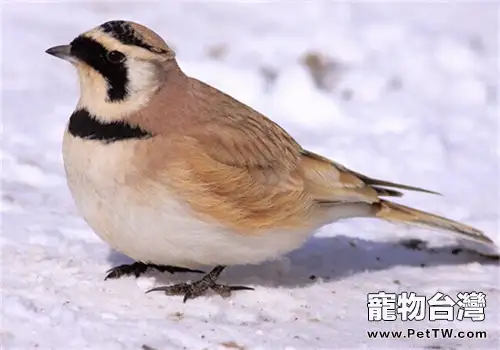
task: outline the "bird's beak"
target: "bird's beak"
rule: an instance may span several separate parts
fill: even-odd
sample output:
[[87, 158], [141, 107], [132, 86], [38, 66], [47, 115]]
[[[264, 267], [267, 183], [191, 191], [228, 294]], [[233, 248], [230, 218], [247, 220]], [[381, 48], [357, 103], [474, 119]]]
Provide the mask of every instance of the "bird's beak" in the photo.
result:
[[70, 45], [58, 45], [60, 46], [55, 46], [48, 49], [45, 52], [56, 57], [66, 60], [71, 62], [74, 61], [74, 56], [71, 55], [71, 49]]

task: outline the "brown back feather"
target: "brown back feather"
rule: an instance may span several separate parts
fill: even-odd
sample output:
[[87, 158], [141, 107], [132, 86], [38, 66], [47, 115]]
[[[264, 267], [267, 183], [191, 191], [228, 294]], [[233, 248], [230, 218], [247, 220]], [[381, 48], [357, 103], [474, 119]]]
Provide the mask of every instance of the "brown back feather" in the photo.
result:
[[[181, 197], [200, 215], [217, 221], [240, 232], [255, 232], [268, 229], [295, 229], [317, 225], [317, 215], [323, 215], [322, 206], [326, 203], [377, 203], [380, 196], [401, 196], [400, 192], [371, 185], [357, 174], [326, 158], [305, 150], [285, 131], [275, 123], [258, 112], [214, 88], [194, 79], [185, 77], [178, 67], [174, 67], [164, 89], [157, 94], [147, 108], [129, 119], [158, 135], [155, 142], [160, 142], [163, 146], [150, 147], [156, 154], [154, 158], [162, 158], [153, 166], [149, 166], [150, 178], [158, 178], [158, 182], [165, 183]], [[152, 157], [142, 155], [136, 159], [148, 159]]]

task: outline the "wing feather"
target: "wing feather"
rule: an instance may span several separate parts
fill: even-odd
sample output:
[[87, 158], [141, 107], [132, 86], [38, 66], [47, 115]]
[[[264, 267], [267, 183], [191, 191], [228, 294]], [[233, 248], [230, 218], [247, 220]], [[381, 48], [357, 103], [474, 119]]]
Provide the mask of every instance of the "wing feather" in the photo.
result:
[[[159, 166], [159, 171], [172, 189], [188, 202], [195, 212], [242, 232], [253, 232], [268, 229], [293, 229], [314, 225], [314, 217], [323, 203], [375, 203], [380, 201], [379, 196], [400, 196], [401, 192], [385, 188], [383, 186], [417, 190], [421, 189], [375, 180], [352, 171], [324, 157], [305, 150], [284, 130], [265, 116], [219, 92], [216, 103], [206, 97], [197, 99], [198, 103], [205, 103], [197, 111], [209, 117], [197, 118], [194, 124], [164, 136], [166, 155], [163, 167], [168, 166], [168, 171]], [[214, 94], [212, 90], [205, 86], [204, 94]]]

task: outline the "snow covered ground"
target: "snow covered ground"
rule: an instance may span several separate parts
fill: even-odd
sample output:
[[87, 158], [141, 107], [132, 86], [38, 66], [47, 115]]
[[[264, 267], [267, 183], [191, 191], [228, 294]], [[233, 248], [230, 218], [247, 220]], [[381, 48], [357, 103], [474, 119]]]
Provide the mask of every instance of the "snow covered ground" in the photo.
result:
[[[77, 34], [110, 19], [129, 19], [148, 25], [162, 35], [176, 49], [183, 70], [220, 88], [270, 116], [290, 131], [304, 146], [372, 176], [429, 188], [444, 193], [444, 197], [414, 194], [404, 197], [404, 203], [440, 213], [481, 228], [500, 244], [499, 211], [498, 20], [498, 11], [494, 2], [474, 3], [353, 4], [319, 0], [271, 3], [178, 1], [150, 2], [41, 2], [2, 1], [2, 64], [1, 97], [2, 128], [1, 343], [1, 349], [248, 349], [359, 349], [363, 348], [474, 349], [500, 348], [500, 281], [498, 261], [457, 249], [460, 243], [453, 236], [368, 220], [351, 221], [325, 227], [305, 247], [280, 260], [259, 265], [229, 268], [223, 275], [224, 282], [253, 285], [257, 291], [236, 293], [229, 301], [215, 296], [182, 303], [181, 298], [143, 292], [154, 285], [170, 283], [184, 277], [156, 274], [103, 282], [106, 269], [129, 260], [109, 250], [78, 216], [65, 183], [60, 152], [63, 129], [78, 97], [74, 68], [43, 53], [48, 47], [69, 42]], [[430, 297], [438, 291], [454, 296], [459, 292], [476, 291], [486, 293], [485, 322], [457, 321], [368, 322], [367, 293], [411, 291]], [[488, 339], [368, 339], [366, 331], [424, 329], [436, 327], [488, 331]], [[402, 243], [409, 238], [424, 240], [420, 245]]]

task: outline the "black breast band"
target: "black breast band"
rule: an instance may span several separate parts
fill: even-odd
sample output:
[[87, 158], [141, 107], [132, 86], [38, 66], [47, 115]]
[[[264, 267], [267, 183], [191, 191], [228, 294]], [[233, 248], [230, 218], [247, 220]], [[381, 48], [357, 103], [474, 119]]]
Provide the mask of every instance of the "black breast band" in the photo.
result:
[[104, 122], [100, 121], [89, 113], [86, 109], [77, 109], [71, 116], [69, 121], [68, 130], [71, 135], [84, 139], [101, 141], [104, 143], [109, 143], [126, 140], [135, 139], [145, 139], [153, 136], [150, 132], [146, 131], [139, 127], [130, 124], [124, 121]]

